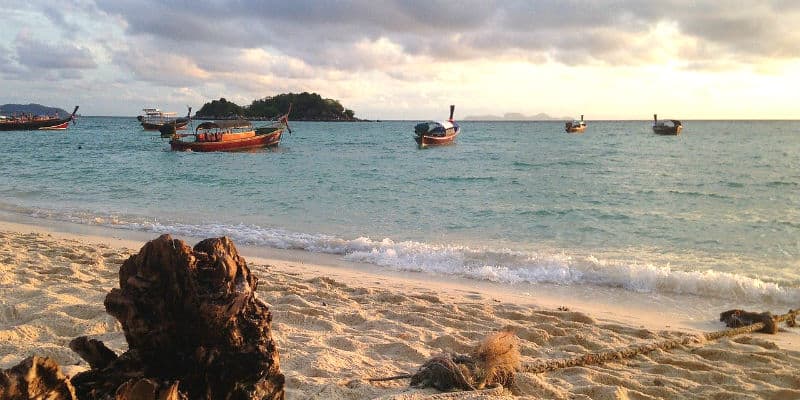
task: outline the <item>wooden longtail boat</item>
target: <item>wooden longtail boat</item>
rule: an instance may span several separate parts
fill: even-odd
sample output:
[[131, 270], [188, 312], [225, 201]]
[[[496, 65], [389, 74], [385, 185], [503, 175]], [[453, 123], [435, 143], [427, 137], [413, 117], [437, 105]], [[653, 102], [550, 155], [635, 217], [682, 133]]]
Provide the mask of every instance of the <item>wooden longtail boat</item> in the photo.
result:
[[582, 114], [580, 120], [575, 120], [571, 122], [565, 122], [565, 131], [569, 133], [580, 133], [584, 132], [586, 128], [586, 124], [584, 120], [584, 116]]
[[[284, 129], [291, 131], [288, 125], [288, 113], [267, 127], [254, 128], [250, 122], [245, 120], [226, 120], [200, 123], [193, 134], [180, 134], [173, 131], [172, 137], [169, 143], [173, 151], [185, 151], [189, 150], [199, 152], [236, 151], [275, 146], [279, 144]], [[162, 135], [171, 127], [165, 126], [162, 131]]]
[[432, 146], [452, 144], [457, 136], [460, 132], [460, 127], [453, 119], [455, 105], [450, 105], [450, 115], [448, 121], [436, 122], [432, 121], [420, 123], [415, 126], [415, 140], [420, 148]]
[[145, 115], [137, 117], [141, 124], [144, 130], [158, 130], [163, 126], [167, 124], [173, 125], [176, 129], [180, 130], [185, 129], [191, 120], [191, 107], [188, 107], [188, 112], [186, 117], [176, 117], [176, 112], [165, 112], [155, 108], [149, 108], [143, 109]]
[[0, 119], [0, 131], [25, 130], [66, 130], [71, 122], [75, 122], [75, 116], [79, 106], [76, 106], [72, 114], [64, 118], [56, 116], [34, 116], [30, 115], [16, 116], [9, 118]]
[[662, 135], [679, 135], [682, 130], [682, 125], [681, 121], [677, 120], [669, 120], [673, 125], [668, 125], [662, 121], [658, 121], [657, 114], [654, 114], [654, 122], [653, 129], [654, 133]]

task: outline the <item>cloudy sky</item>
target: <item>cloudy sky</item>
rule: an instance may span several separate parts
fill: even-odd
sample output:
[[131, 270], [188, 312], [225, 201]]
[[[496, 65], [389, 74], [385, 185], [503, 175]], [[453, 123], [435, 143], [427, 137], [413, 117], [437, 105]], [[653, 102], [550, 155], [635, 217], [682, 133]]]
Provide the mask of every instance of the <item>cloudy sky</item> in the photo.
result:
[[0, 104], [33, 102], [64, 108], [80, 105], [83, 115], [136, 115], [147, 106], [182, 112], [188, 104], [196, 109], [209, 100], [222, 97], [246, 106], [254, 99], [286, 92], [313, 92], [339, 100], [363, 119], [423, 119], [444, 117], [449, 104], [457, 104], [457, 116], [514, 113], [531, 115], [542, 112], [555, 116], [586, 115], [588, 119], [648, 119], [655, 111], [666, 117], [689, 119], [763, 118], [768, 119], [798, 118], [800, 107], [800, 0], [607, 0], [471, 0], [449, 1], [415, 0], [152, 1], [146, 0], [0, 0]]

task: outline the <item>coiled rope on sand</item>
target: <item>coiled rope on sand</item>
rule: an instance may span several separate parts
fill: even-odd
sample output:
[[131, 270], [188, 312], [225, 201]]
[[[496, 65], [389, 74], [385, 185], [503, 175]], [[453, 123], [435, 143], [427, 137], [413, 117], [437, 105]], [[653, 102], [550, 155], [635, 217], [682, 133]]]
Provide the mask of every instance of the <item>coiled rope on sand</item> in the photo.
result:
[[[594, 365], [630, 358], [657, 350], [668, 350], [681, 346], [696, 344], [702, 345], [706, 342], [755, 332], [776, 333], [778, 324], [785, 321], [788, 326], [796, 326], [797, 310], [790, 310], [785, 314], [774, 316], [768, 312], [756, 313], [739, 310], [730, 310], [720, 314], [720, 320], [726, 323], [728, 329], [642, 344], [621, 349], [589, 353], [572, 358], [540, 360], [522, 364], [518, 363], [519, 351], [515, 342], [509, 339], [516, 336], [511, 332], [500, 332], [489, 336], [478, 347], [474, 355], [463, 355], [447, 354], [434, 357], [425, 362], [416, 373], [379, 378], [369, 378], [368, 381], [374, 382], [410, 378], [412, 387], [434, 387], [442, 391], [459, 390], [489, 395], [503, 395], [503, 384], [507, 387], [513, 383], [513, 377], [515, 372], [540, 373], [566, 368]], [[451, 398], [442, 396], [457, 396], [459, 392], [439, 394], [429, 398]], [[495, 357], [494, 361], [488, 357]]]

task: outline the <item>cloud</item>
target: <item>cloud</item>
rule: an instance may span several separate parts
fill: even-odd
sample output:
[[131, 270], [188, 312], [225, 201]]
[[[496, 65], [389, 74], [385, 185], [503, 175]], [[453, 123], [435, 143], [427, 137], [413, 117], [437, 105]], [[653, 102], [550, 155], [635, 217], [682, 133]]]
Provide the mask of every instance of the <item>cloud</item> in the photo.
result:
[[[187, 102], [223, 97], [243, 102], [281, 91], [313, 91], [342, 100], [348, 107], [379, 111], [381, 107], [395, 109], [438, 108], [460, 86], [462, 98], [499, 98], [530, 103], [529, 92], [512, 95], [513, 91], [534, 90], [545, 83], [539, 79], [563, 80], [556, 87], [568, 86], [587, 70], [629, 78], [631, 71], [691, 73], [700, 75], [730, 71], [755, 75], [792, 73], [785, 67], [800, 59], [800, 31], [788, 22], [800, 17], [800, 2], [793, 0], [738, 0], [734, 3], [704, 0], [442, 0], [345, 0], [327, 1], [305, 0], [172, 1], [138, 0], [67, 0], [57, 8], [43, 0], [32, 0], [19, 4], [1, 0], [8, 10], [9, 23], [0, 27], [0, 78], [31, 81], [69, 79], [88, 88], [115, 86], [121, 96], [137, 100], [173, 96]], [[514, 108], [526, 113], [564, 111]], [[583, 83], [598, 86], [599, 78]], [[410, 98], [425, 97], [425, 104]], [[497, 81], [511, 81], [506, 87]]]
[[67, 43], [51, 43], [41, 42], [31, 38], [19, 37], [16, 44], [16, 50], [18, 62], [25, 67], [33, 69], [92, 69], [98, 67], [90, 52], [85, 48]]
[[[800, 36], [790, 25], [775, 22], [800, 16], [800, 8], [785, 0], [768, 1], [746, 0], [733, 4], [729, 2], [676, 0], [654, 2], [641, 0], [615, 1], [558, 0], [466, 1], [372, 1], [364, 0], [321, 2], [311, 0], [281, 1], [196, 2], [189, 6], [179, 3], [98, 0], [97, 7], [106, 13], [125, 19], [129, 36], [159, 42], [175, 42], [191, 46], [197, 43], [243, 49], [259, 48], [284, 54], [306, 65], [350, 71], [381, 70], [391, 74], [392, 65], [412, 65], [425, 60], [441, 61], [507, 59], [522, 59], [533, 63], [556, 62], [572, 65], [603, 63], [609, 65], [638, 65], [662, 61], [665, 47], [678, 55], [696, 57], [685, 61], [687, 66], [711, 64], [709, 52], [687, 51], [684, 46], [714, 49], [715, 65], [758, 62], [762, 58], [794, 59], [800, 56]], [[667, 37], [659, 36], [659, 26], [675, 26], [675, 33]]]
[[153, 83], [170, 87], [192, 86], [200, 83], [210, 76], [209, 72], [198, 66], [195, 60], [182, 54], [164, 49], [155, 48], [147, 46], [137, 46], [117, 50], [113, 53], [112, 58], [114, 62], [132, 73], [135, 80]]

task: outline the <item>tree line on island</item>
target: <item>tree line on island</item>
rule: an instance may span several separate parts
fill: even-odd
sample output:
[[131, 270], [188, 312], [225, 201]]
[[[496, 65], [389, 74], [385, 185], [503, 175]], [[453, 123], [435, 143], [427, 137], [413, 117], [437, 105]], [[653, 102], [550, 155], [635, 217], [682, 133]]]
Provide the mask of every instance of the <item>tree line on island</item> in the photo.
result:
[[287, 93], [255, 100], [248, 106], [240, 106], [223, 98], [206, 103], [197, 111], [194, 118], [199, 119], [221, 119], [244, 118], [256, 120], [268, 120], [288, 112], [290, 103], [292, 105], [290, 119], [306, 121], [359, 121], [354, 115], [354, 111], [343, 107], [339, 101], [332, 99], [326, 99], [315, 93], [304, 92], [299, 94]]

